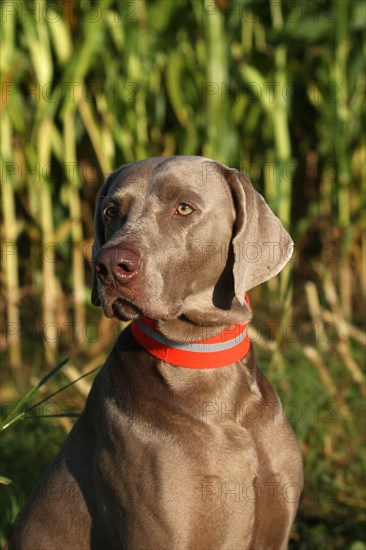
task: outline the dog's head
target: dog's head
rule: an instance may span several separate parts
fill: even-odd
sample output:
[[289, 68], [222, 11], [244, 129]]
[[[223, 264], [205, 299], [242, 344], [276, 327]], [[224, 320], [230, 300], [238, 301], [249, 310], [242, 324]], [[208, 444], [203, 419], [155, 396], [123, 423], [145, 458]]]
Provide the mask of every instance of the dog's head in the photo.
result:
[[94, 274], [92, 301], [94, 305], [101, 305], [107, 317], [116, 316], [121, 319], [133, 319], [143, 315], [163, 321], [183, 317], [196, 324], [228, 324], [249, 319], [250, 313], [244, 300], [245, 292], [276, 275], [291, 257], [293, 246], [290, 236], [245, 175], [210, 159], [192, 156], [152, 158], [121, 167], [108, 177], [98, 194], [95, 216], [95, 237], [92, 262]]

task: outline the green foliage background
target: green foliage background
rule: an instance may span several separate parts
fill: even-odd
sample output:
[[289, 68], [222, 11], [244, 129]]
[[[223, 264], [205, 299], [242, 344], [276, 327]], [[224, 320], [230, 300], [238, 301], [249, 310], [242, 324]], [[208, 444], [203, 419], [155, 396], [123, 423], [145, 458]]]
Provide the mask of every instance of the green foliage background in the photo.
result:
[[[278, 390], [304, 452], [306, 484], [291, 542], [291, 549], [345, 548], [364, 550], [362, 523], [365, 518], [365, 496], [362, 486], [365, 385], [361, 368], [364, 362], [365, 242], [364, 238], [365, 166], [365, 3], [357, 0], [279, 0], [253, 1], [215, 0], [47, 1], [5, 0], [1, 7], [1, 50], [2, 326], [3, 418], [20, 412], [13, 404], [34, 385], [41, 394], [39, 400], [101, 363], [119, 327], [107, 323], [89, 303], [90, 277], [88, 262], [93, 231], [93, 211], [96, 192], [106, 174], [121, 164], [156, 155], [197, 154], [211, 157], [248, 172], [254, 184], [293, 235], [296, 245], [296, 256], [282, 277], [250, 293], [255, 315], [252, 336], [260, 364]], [[23, 410], [20, 421], [4, 429], [1, 462], [3, 508], [2, 533], [3, 538], [22, 501], [62, 441], [74, 418], [67, 408], [71, 404], [80, 409], [91, 382], [82, 381], [60, 393], [53, 414], [38, 407], [35, 415]], [[44, 383], [38, 381], [68, 354], [72, 361]]]

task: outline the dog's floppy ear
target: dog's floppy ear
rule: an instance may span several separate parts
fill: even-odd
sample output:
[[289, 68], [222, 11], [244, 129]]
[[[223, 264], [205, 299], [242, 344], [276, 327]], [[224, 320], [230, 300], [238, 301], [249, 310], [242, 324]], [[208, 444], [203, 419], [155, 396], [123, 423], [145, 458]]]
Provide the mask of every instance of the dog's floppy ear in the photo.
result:
[[253, 187], [248, 177], [243, 173], [229, 169], [226, 173], [226, 179], [229, 183], [234, 200], [236, 211], [236, 224], [232, 243], [234, 252], [234, 264], [233, 269], [235, 294], [240, 303], [244, 303], [245, 292], [278, 274], [291, 257], [293, 249], [293, 241], [279, 220], [270, 209], [263, 198]]
[[103, 201], [107, 194], [110, 186], [115, 177], [115, 172], [112, 172], [107, 178], [100, 189], [97, 196], [94, 219], [94, 242], [92, 248], [92, 254], [91, 263], [93, 274], [93, 281], [91, 295], [91, 303], [96, 306], [101, 306], [98, 289], [98, 284], [94, 268], [94, 261], [100, 249], [105, 242], [104, 227], [101, 209]]

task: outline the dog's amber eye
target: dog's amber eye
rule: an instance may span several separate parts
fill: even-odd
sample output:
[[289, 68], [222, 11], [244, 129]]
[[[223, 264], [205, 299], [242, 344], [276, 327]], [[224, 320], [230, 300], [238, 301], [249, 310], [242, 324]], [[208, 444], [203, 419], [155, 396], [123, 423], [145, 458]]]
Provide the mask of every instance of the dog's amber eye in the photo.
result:
[[176, 211], [177, 211], [177, 213], [183, 216], [186, 216], [192, 213], [193, 212], [193, 208], [188, 205], [189, 204], [182, 203], [180, 204], [179, 204]]
[[108, 219], [113, 219], [118, 217], [119, 213], [118, 209], [116, 207], [112, 206], [109, 206], [105, 208], [104, 212], [104, 216]]

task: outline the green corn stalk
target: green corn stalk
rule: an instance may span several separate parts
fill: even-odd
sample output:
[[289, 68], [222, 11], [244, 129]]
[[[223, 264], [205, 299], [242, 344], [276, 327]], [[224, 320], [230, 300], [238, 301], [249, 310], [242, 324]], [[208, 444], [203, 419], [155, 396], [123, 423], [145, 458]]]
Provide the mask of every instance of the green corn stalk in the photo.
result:
[[349, 120], [350, 113], [348, 106], [349, 103], [347, 71], [348, 55], [350, 45], [347, 33], [349, 8], [349, 0], [339, 0], [336, 2], [338, 15], [336, 26], [336, 36], [334, 52], [334, 63], [331, 69], [335, 84], [337, 93], [336, 102], [336, 125], [339, 131], [335, 137], [335, 152], [338, 165], [339, 180], [338, 185], [338, 200], [339, 224], [344, 227], [349, 227], [350, 223], [350, 193], [349, 189], [350, 181], [350, 174], [349, 157], [347, 149], [347, 134], [346, 130]]
[[[51, 143], [49, 138], [52, 128], [52, 115], [56, 107], [53, 102], [48, 101], [41, 92], [35, 102], [36, 108], [32, 138], [24, 149], [27, 165], [26, 181], [30, 198], [30, 205], [35, 220], [39, 223], [41, 230], [42, 286], [43, 327], [46, 335], [50, 335], [49, 328], [56, 325], [55, 313], [58, 294], [57, 289], [57, 281], [55, 273], [55, 242], [51, 187], [48, 181], [50, 163], [51, 159]], [[28, 48], [30, 65], [35, 73], [38, 87], [42, 91], [52, 82], [53, 74], [53, 67], [48, 30], [45, 19], [41, 18], [37, 21], [29, 15], [20, 18], [24, 33], [25, 41]], [[45, 343], [45, 354], [48, 361], [53, 362], [57, 345], [56, 339], [50, 338], [49, 342]], [[39, 3], [42, 10], [46, 9], [46, 5], [44, 1]], [[29, 173], [35, 170], [36, 176]]]
[[[278, 163], [275, 172], [275, 185], [269, 185], [266, 181], [266, 195], [287, 230], [290, 226], [292, 175], [294, 168], [292, 157], [288, 115], [288, 105], [286, 101], [284, 92], [287, 87], [287, 48], [282, 44], [275, 47], [274, 58], [275, 69], [274, 78], [275, 87], [274, 92], [274, 100], [272, 111], [272, 117], [274, 128], [274, 137], [276, 156]], [[283, 326], [291, 319], [292, 287], [290, 281], [291, 267], [289, 263], [280, 274], [280, 296], [282, 312], [280, 329], [277, 336], [281, 338]], [[273, 28], [278, 32], [284, 27], [281, 0], [271, 0], [270, 4]]]
[[166, 76], [166, 83], [169, 96], [171, 102], [176, 116], [182, 127], [186, 129], [187, 139], [182, 153], [189, 154], [193, 152], [197, 142], [197, 133], [193, 122], [192, 121], [192, 113], [189, 105], [184, 97], [183, 88], [184, 74], [183, 76], [184, 67], [182, 57], [179, 53], [174, 51], [170, 53], [168, 60]]
[[[128, 67], [128, 85], [135, 89], [136, 93], [134, 107], [135, 107], [133, 115], [131, 110], [130, 115], [135, 134], [135, 160], [139, 160], [145, 158], [147, 154], [148, 133], [147, 128], [146, 95], [146, 77], [141, 63], [141, 59], [145, 59], [147, 54], [144, 47], [139, 45], [140, 51], [136, 54], [132, 54], [129, 60]], [[140, 44], [144, 44], [142, 40]]]
[[12, 367], [19, 369], [21, 365], [20, 322], [18, 300], [19, 302], [19, 277], [18, 254], [16, 248], [18, 233], [18, 224], [16, 219], [15, 202], [15, 178], [10, 174], [5, 172], [5, 162], [14, 163], [11, 151], [11, 125], [8, 113], [3, 113], [1, 124], [1, 161], [3, 177], [1, 182], [2, 192], [2, 211], [4, 224], [3, 229], [3, 237], [2, 270], [4, 274], [4, 280], [6, 291], [6, 316], [9, 329], [8, 332], [9, 362]]
[[[3, 93], [3, 104], [1, 110], [0, 135], [1, 139], [0, 143], [1, 183], [3, 225], [2, 238], [2, 274], [6, 295], [6, 319], [9, 327], [7, 338], [10, 366], [19, 369], [22, 363], [21, 350], [19, 304], [19, 276], [18, 253], [16, 245], [20, 228], [16, 218], [16, 188], [17, 178], [16, 173], [19, 169], [19, 162], [12, 146], [12, 134], [14, 122], [22, 126], [22, 108], [19, 109], [20, 119], [16, 115], [17, 111], [13, 93], [9, 96]], [[1, 82], [1, 88], [11, 85], [14, 64], [17, 54], [15, 43], [15, 18], [11, 16], [5, 17], [5, 11], [6, 6], [2, 6], [2, 16], [1, 33], [3, 38], [1, 46], [0, 66]]]
[[[350, 194], [351, 175], [347, 139], [347, 128], [349, 124], [350, 114], [348, 104], [349, 104], [347, 71], [348, 55], [350, 45], [347, 33], [348, 21], [350, 5], [348, 0], [337, 0], [338, 15], [336, 29], [337, 39], [334, 54], [334, 59], [333, 72], [337, 90], [336, 113], [336, 125], [339, 130], [336, 134], [335, 139], [335, 149], [338, 166], [339, 179], [338, 182], [338, 208], [339, 224], [341, 227], [350, 228], [351, 217]], [[342, 300], [344, 313], [349, 320], [352, 315], [352, 295], [351, 290], [352, 272], [350, 267], [348, 254], [342, 254], [341, 263], [339, 271], [341, 300]]]
[[[57, 279], [55, 271], [56, 253], [56, 243], [54, 227], [52, 200], [52, 195], [50, 185], [45, 178], [46, 174], [45, 167], [50, 165], [51, 153], [51, 142], [49, 138], [52, 130], [51, 120], [46, 119], [39, 125], [38, 134], [38, 153], [39, 163], [41, 168], [39, 180], [39, 204], [41, 216], [40, 221], [42, 232], [42, 297], [43, 319], [45, 334], [49, 335], [48, 328], [56, 325], [56, 306], [58, 298], [58, 288]], [[48, 342], [45, 342], [45, 355], [48, 362], [50, 363], [54, 362], [55, 355], [57, 348], [57, 340], [50, 337]]]
[[[275, 48], [274, 57], [275, 68], [274, 79], [275, 88], [273, 93], [274, 101], [272, 105], [272, 117], [274, 129], [274, 137], [276, 156], [278, 162], [276, 173], [275, 185], [269, 185], [266, 189], [266, 196], [270, 197], [271, 204], [275, 205], [275, 210], [285, 227], [289, 228], [290, 222], [291, 200], [291, 174], [288, 170], [291, 164], [292, 159], [288, 115], [288, 105], [286, 101], [284, 93], [287, 87], [287, 50], [285, 45], [279, 45]], [[271, 11], [273, 28], [279, 32], [284, 26], [281, 4], [280, 0], [271, 0]]]
[[76, 159], [75, 129], [74, 116], [69, 112], [64, 115], [64, 141], [65, 153], [64, 157], [66, 166], [70, 167], [69, 176], [69, 181], [67, 187], [67, 194], [70, 213], [71, 225], [72, 255], [73, 293], [75, 313], [75, 334], [77, 342], [82, 346], [85, 323], [85, 285], [84, 260], [82, 250], [82, 246], [83, 234], [81, 216], [80, 186], [80, 182], [76, 167], [77, 166]]
[[103, 173], [106, 174], [110, 171], [110, 163], [104, 150], [104, 146], [101, 134], [98, 127], [95, 117], [89, 104], [81, 94], [80, 94], [78, 98], [78, 109], [86, 129], [89, 137], [93, 145], [94, 150]]
[[228, 51], [222, 19], [218, 9], [212, 10], [212, 2], [205, 0], [205, 6], [207, 10], [207, 14], [205, 17], [205, 27], [207, 38], [207, 67], [206, 71], [208, 82], [217, 89], [217, 92], [208, 94], [207, 99], [207, 140], [203, 150], [205, 156], [218, 159], [227, 164], [230, 160], [230, 134], [228, 116], [228, 99], [226, 95], [226, 89], [230, 86], [227, 67]]

